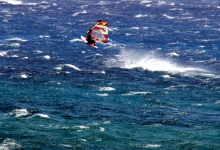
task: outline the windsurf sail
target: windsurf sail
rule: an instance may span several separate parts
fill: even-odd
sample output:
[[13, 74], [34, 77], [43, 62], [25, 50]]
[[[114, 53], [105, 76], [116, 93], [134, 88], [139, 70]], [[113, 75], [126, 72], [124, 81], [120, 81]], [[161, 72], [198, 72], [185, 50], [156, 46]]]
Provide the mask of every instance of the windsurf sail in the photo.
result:
[[109, 23], [105, 21], [101, 20], [99, 20], [88, 32], [87, 34], [90, 34], [92, 38], [93, 39], [97, 42], [107, 43], [108, 41], [108, 29]]

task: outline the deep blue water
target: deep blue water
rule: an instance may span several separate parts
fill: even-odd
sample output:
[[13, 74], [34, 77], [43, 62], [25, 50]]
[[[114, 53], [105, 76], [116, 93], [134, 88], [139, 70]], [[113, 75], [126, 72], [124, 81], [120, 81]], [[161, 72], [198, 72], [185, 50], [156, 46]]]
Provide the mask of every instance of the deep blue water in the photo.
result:
[[[58, 1], [48, 0], [25, 0], [21, 1], [9, 0], [2, 0], [0, 4], [0, 115], [0, 149], [7, 149], [11, 150], [20, 149], [102, 149], [202, 149], [220, 149], [220, 42], [220, 2], [216, 0], [197, 0], [193, 1], [185, 0], [181, 2], [177, 0], [121, 0], [117, 1], [95, 0], [62, 0]], [[94, 49], [86, 45], [80, 40], [80, 35], [85, 36], [88, 29], [100, 18], [109, 22], [109, 43], [105, 44], [97, 43], [98, 49]]]

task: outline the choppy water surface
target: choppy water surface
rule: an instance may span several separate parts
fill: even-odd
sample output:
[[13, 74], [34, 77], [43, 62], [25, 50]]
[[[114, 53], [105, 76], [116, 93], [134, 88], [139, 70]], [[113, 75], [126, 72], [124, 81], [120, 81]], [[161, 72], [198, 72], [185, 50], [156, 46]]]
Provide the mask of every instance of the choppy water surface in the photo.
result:
[[[220, 149], [220, 65], [219, 41], [220, 25], [220, 2], [216, 0], [177, 1], [173, 0], [158, 1], [138, 0], [102, 1], [98, 0], [90, 1], [79, 1], [69, 0], [57, 1], [47, 0], [43, 1], [33, 0], [16, 1], [12, 0], [0, 0], [0, 94], [0, 149], [115, 149]], [[80, 35], [85, 36], [88, 29], [99, 19], [107, 20], [110, 24], [109, 43], [105, 44], [98, 43], [98, 50], [91, 48], [81, 42]]]

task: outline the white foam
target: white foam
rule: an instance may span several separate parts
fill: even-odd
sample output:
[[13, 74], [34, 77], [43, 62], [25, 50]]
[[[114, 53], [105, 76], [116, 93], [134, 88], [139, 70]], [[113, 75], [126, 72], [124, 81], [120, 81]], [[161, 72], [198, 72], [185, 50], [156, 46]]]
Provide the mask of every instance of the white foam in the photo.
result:
[[86, 14], [88, 12], [85, 10], [81, 11], [83, 12], [78, 12], [73, 14], [74, 17], [79, 15], [80, 14]]
[[157, 148], [161, 147], [161, 145], [155, 144], [147, 144], [147, 145], [143, 147], [148, 148]]
[[80, 41], [81, 43], [82, 40], [78, 38], [76, 38], [69, 41], [72, 42], [76, 42]]
[[111, 124], [111, 122], [109, 121], [105, 121], [104, 124]]
[[100, 126], [100, 131], [104, 132], [105, 130], [105, 128], [101, 127]]
[[3, 19], [2, 22], [7, 23], [8, 23], [8, 20], [7, 19]]
[[201, 73], [205, 73], [209, 72], [201, 68], [192, 67], [188, 66], [180, 65], [176, 63], [168, 58], [161, 57], [154, 52], [147, 52], [139, 51], [139, 53], [136, 49], [135, 51], [127, 49], [122, 49], [119, 55], [114, 58], [110, 59], [105, 62], [108, 68], [109, 67], [117, 67], [124, 68], [128, 69], [141, 68], [144, 70], [155, 71], [162, 71], [172, 73], [181, 73], [184, 75], [201, 75]]
[[14, 55], [9, 56], [12, 58], [18, 58], [20, 56], [14, 54]]
[[4, 2], [14, 5], [22, 5], [22, 1], [14, 0], [2, 0], [0, 1]]
[[43, 53], [43, 51], [37, 50], [35, 50], [34, 53], [41, 54]]
[[99, 73], [106, 74], [106, 72], [104, 71], [102, 71]]
[[200, 103], [196, 104], [193, 104], [193, 106], [198, 106], [199, 107], [203, 105]]
[[139, 14], [137, 15], [135, 15], [134, 18], [138, 18], [147, 17], [149, 15], [145, 15]]
[[74, 65], [70, 64], [68, 64], [63, 65], [71, 68], [72, 68], [76, 70], [80, 71], [82, 70]]
[[46, 55], [42, 57], [47, 60], [51, 59], [52, 58], [48, 55]]
[[62, 67], [58, 66], [53, 69], [57, 70], [62, 70]]
[[29, 114], [27, 110], [25, 109], [16, 109], [9, 113], [10, 116], [20, 117], [27, 116]]
[[38, 4], [39, 3], [25, 3], [25, 5], [33, 5], [34, 6]]
[[39, 38], [50, 38], [50, 36], [46, 35], [40, 35]]
[[57, 6], [57, 3], [52, 3], [52, 6]]
[[85, 129], [89, 129], [89, 127], [87, 126], [81, 125], [79, 126], [75, 126], [75, 128]]
[[0, 51], [0, 56], [3, 57], [7, 56], [8, 52], [9, 51]]
[[71, 148], [74, 146], [67, 144], [61, 144], [61, 146]]
[[44, 118], [51, 118], [46, 114], [37, 114], [33, 116], [38, 116]]
[[31, 118], [36, 117], [47, 118], [51, 118], [46, 114], [33, 114], [35, 115], [28, 117]]
[[88, 140], [84, 139], [79, 139], [83, 142], [86, 142]]
[[148, 4], [153, 2], [148, 0], [143, 0], [142, 2], [141, 0], [141, 4]]
[[132, 27], [129, 29], [139, 30], [139, 27]]
[[215, 103], [216, 104], [220, 104], [220, 100], [216, 100]]
[[96, 94], [99, 96], [104, 97], [109, 95], [106, 93], [102, 94]]
[[100, 86], [99, 91], [115, 91], [117, 89], [110, 87], [101, 87]]
[[144, 95], [152, 93], [152, 92], [147, 91], [149, 92], [135, 92], [133, 91], [125, 94], [121, 94], [125, 96], [139, 95]]
[[44, 1], [40, 2], [40, 4], [48, 4], [48, 2], [47, 1]]
[[101, 5], [105, 5], [110, 3], [107, 1], [100, 1], [96, 4]]
[[23, 73], [23, 74], [20, 75], [20, 79], [21, 78], [25, 79], [28, 78], [28, 75], [27, 75]]
[[9, 38], [11, 39], [7, 39], [5, 40], [12, 41], [18, 41], [24, 42], [28, 41], [20, 38]]
[[26, 57], [21, 58], [27, 60], [30, 58]]
[[188, 86], [186, 85], [183, 84], [175, 86], [170, 86], [164, 89], [169, 90], [174, 90], [178, 88], [184, 88]]
[[170, 16], [166, 14], [163, 14], [164, 17], [168, 19], [174, 19], [175, 17]]
[[173, 52], [168, 54], [171, 56], [178, 56], [180, 55], [175, 52]]
[[9, 150], [18, 149], [22, 149], [22, 146], [15, 141], [15, 140], [8, 138], [4, 140], [2, 144], [0, 144], [0, 149], [3, 150]]
[[11, 44], [10, 45], [10, 46], [15, 47], [20, 47], [20, 44], [18, 43], [13, 43]]
[[117, 29], [119, 28], [115, 27], [113, 28], [112, 26], [110, 29], [109, 27], [109, 31], [119, 30]]
[[23, 2], [20, 0], [0, 0], [0, 2], [3, 1], [1, 2], [5, 2], [9, 4], [16, 5], [33, 5], [34, 6], [38, 4], [36, 3], [27, 3]]
[[94, 70], [93, 72], [92, 70], [92, 73], [101, 74], [105, 74], [105, 71]]
[[172, 78], [170, 76], [166, 74], [167, 75], [162, 75], [163, 78]]
[[160, 5], [165, 5], [168, 4], [164, 1], [162, 1], [158, 0], [158, 1], [157, 5], [162, 6]]

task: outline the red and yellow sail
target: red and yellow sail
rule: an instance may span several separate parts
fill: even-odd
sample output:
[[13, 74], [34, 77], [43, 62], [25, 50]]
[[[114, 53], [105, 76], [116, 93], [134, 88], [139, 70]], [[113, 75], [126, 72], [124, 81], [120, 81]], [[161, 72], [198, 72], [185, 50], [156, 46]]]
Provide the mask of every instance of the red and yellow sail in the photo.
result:
[[105, 21], [101, 20], [100, 20], [89, 30], [88, 34], [90, 34], [93, 39], [97, 42], [107, 43], [108, 41], [108, 29], [109, 23]]

